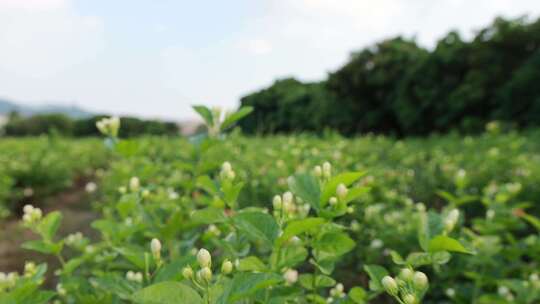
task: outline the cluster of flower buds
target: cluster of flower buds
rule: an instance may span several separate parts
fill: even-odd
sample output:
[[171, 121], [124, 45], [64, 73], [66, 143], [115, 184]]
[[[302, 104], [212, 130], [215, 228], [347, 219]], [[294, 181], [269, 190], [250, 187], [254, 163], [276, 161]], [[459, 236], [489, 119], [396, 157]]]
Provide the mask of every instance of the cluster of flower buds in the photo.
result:
[[142, 283], [143, 281], [143, 275], [141, 272], [137, 272], [129, 271], [126, 274], [126, 278], [129, 282], [130, 281], [138, 283]]
[[331, 165], [329, 162], [325, 162], [321, 165], [318, 165], [313, 168], [313, 174], [317, 177], [321, 178], [325, 178], [327, 179], [331, 177], [332, 166]]
[[283, 277], [284, 279], [287, 284], [291, 285], [297, 282], [298, 280], [299, 275], [297, 270], [289, 268], [284, 270]]
[[347, 196], [349, 192], [349, 190], [345, 184], [341, 183], [336, 187], [336, 192], [335, 196], [331, 196], [329, 199], [328, 203], [332, 209], [346, 210], [347, 213], [353, 213], [355, 209], [351, 206], [347, 206]]
[[2, 291], [6, 289], [13, 288], [16, 284], [19, 277], [18, 273], [14, 272], [7, 273], [7, 274], [3, 272], [0, 272], [0, 291]]
[[447, 233], [451, 232], [453, 230], [459, 219], [459, 216], [460, 214], [458, 209], [452, 209], [446, 216], [444, 219], [444, 228]]
[[[192, 280], [198, 287], [200, 283], [204, 286], [208, 286], [212, 280], [213, 274], [211, 269], [212, 265], [212, 258], [210, 252], [202, 247], [196, 254], [197, 261], [199, 265], [200, 269], [195, 273], [189, 265], [182, 270], [182, 274], [185, 279]], [[232, 262], [228, 260], [224, 260], [221, 266], [221, 273], [225, 275], [230, 274], [233, 270], [234, 266]]]
[[77, 232], [75, 233], [69, 234], [65, 239], [65, 244], [68, 246], [77, 248], [82, 246], [85, 244], [85, 240], [83, 235], [81, 232]]
[[112, 117], [108, 118], [104, 118], [97, 122], [96, 121], [96, 126], [101, 133], [107, 136], [114, 137], [115, 139], [118, 135], [118, 131], [120, 127], [120, 121], [119, 117]]
[[35, 263], [33, 262], [26, 262], [24, 266], [24, 277], [31, 277], [35, 275], [37, 271], [37, 268]]
[[381, 282], [386, 292], [403, 303], [408, 304], [418, 304], [427, 290], [429, 284], [427, 276], [422, 272], [413, 270], [409, 268], [403, 268], [398, 277], [394, 279], [390, 276], [385, 276]]
[[332, 303], [336, 299], [344, 298], [346, 295], [344, 291], [344, 285], [341, 283], [337, 283], [334, 287], [330, 289], [330, 296], [331, 297], [327, 298], [327, 303]]
[[43, 214], [41, 209], [39, 208], [34, 207], [31, 205], [25, 205], [23, 208], [23, 213], [24, 213], [22, 218], [24, 223], [25, 224], [29, 226], [34, 224], [40, 220], [41, 220]]
[[309, 204], [304, 204], [300, 198], [296, 198], [296, 204], [295, 202], [295, 198], [291, 191], [287, 191], [281, 196], [278, 195], [274, 196], [273, 201], [274, 217], [280, 217], [284, 219], [301, 218], [306, 217], [310, 210]]
[[230, 163], [228, 162], [224, 162], [222, 165], [220, 173], [220, 178], [223, 180], [232, 180], [236, 177], [236, 173], [234, 172]]

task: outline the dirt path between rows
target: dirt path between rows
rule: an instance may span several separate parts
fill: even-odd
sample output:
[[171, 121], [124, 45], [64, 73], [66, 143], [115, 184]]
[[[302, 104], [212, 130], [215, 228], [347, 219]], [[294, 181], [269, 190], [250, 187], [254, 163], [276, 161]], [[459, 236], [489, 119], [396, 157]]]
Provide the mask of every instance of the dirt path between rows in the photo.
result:
[[[43, 210], [44, 214], [57, 210], [62, 212], [63, 218], [61, 226], [59, 230], [59, 235], [64, 236], [74, 232], [80, 231], [86, 235], [92, 233], [90, 223], [96, 218], [97, 214], [92, 211], [90, 204], [92, 196], [85, 192], [85, 188], [86, 180], [82, 179], [75, 182], [72, 187], [58, 194], [46, 199], [39, 205]], [[35, 235], [23, 227], [19, 218], [12, 217], [0, 222], [0, 272], [23, 271], [25, 261], [31, 260], [37, 262], [47, 262], [49, 266], [49, 274], [51, 269], [57, 268], [58, 263], [55, 259], [21, 248], [21, 244], [29, 240], [36, 239]]]

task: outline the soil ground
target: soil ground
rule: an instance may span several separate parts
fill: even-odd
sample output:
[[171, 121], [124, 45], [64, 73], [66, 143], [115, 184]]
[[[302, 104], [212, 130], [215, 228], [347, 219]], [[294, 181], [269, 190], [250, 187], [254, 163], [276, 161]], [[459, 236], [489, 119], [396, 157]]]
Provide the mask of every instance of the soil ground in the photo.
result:
[[[43, 209], [44, 214], [57, 210], [62, 212], [63, 218], [59, 233], [60, 237], [79, 231], [86, 235], [94, 233], [90, 227], [90, 223], [95, 219], [97, 215], [90, 206], [91, 196], [85, 192], [85, 185], [88, 180], [80, 179], [75, 182], [73, 186], [60, 193], [45, 199], [39, 206]], [[44, 255], [21, 248], [21, 244], [29, 240], [35, 239], [38, 237], [23, 227], [20, 218], [12, 217], [0, 222], [0, 272], [13, 272], [11, 271], [23, 272], [25, 261], [47, 262], [49, 267], [48, 276], [48, 281], [50, 284], [52, 278], [50, 269], [58, 268], [58, 261]]]

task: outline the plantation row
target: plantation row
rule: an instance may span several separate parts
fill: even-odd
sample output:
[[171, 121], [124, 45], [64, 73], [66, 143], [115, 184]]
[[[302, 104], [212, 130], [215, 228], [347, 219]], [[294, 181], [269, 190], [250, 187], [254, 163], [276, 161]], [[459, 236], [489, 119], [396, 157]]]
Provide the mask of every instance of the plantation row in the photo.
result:
[[[25, 248], [58, 257], [61, 269], [47, 270], [46, 265], [29, 262], [21, 274], [6, 274], [0, 277], [0, 303], [398, 303], [538, 303], [540, 299], [540, 220], [534, 216], [540, 214], [540, 132], [500, 134], [496, 125], [491, 125], [484, 135], [465, 138], [450, 136], [398, 141], [389, 138], [372, 136], [352, 139], [331, 136], [323, 139], [307, 136], [248, 138], [234, 132], [226, 136], [222, 133], [250, 111], [244, 109], [229, 116], [198, 106], [211, 134], [187, 140], [153, 137], [119, 141], [116, 136], [122, 123], [112, 120], [101, 121], [99, 128], [106, 136], [107, 152], [94, 141], [70, 141], [58, 146], [77, 148], [77, 153], [55, 148], [43, 140], [7, 141], [12, 149], [35, 146], [35, 150], [51, 147], [47, 157], [68, 163], [75, 160], [74, 168], [107, 168], [98, 175], [98, 199], [93, 206], [101, 215], [91, 226], [101, 234], [97, 240], [78, 233], [67, 236], [56, 235], [63, 218], [59, 212], [43, 214], [36, 196], [33, 205], [24, 206], [23, 225], [39, 235], [39, 240], [24, 243]], [[53, 291], [42, 287], [44, 273], [54, 273], [58, 283]], [[19, 154], [11, 154], [9, 160], [25, 163]]]
[[107, 163], [107, 156], [108, 152], [100, 141], [93, 139], [78, 140], [76, 141], [53, 137], [40, 137], [38, 138], [12, 139], [0, 139], [0, 219], [4, 218], [14, 211], [20, 211], [24, 203], [43, 199], [71, 187], [78, 178], [89, 177], [94, 174], [96, 169], [104, 167]]

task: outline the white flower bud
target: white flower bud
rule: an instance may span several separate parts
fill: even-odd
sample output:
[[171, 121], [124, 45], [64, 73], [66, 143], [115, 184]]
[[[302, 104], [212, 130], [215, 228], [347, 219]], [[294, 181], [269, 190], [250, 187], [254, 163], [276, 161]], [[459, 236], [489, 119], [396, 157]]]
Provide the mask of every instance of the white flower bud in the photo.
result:
[[96, 191], [97, 187], [96, 183], [92, 182], [88, 182], [85, 186], [85, 191], [88, 193], [92, 193]]
[[63, 288], [62, 284], [57, 284], [56, 288], [57, 294], [61, 296], [65, 296], [67, 293], [67, 291]]
[[393, 278], [389, 276], [385, 276], [381, 281], [382, 284], [385, 290], [391, 295], [397, 295], [398, 291], [398, 286], [396, 282]]
[[140, 189], [140, 181], [138, 177], [133, 177], [130, 179], [129, 186], [129, 187], [131, 191], [136, 192]]
[[283, 204], [292, 204], [293, 202], [294, 197], [292, 193], [289, 191], [288, 191], [283, 194]]
[[162, 247], [161, 242], [157, 239], [155, 238], [151, 240], [151, 251], [155, 259], [159, 261], [160, 257]]
[[22, 218], [23, 222], [27, 224], [30, 224], [32, 222], [32, 218], [31, 214], [27, 213], [28, 214], [24, 214]]
[[32, 205], [28, 204], [23, 207], [23, 212], [26, 214], [31, 214], [34, 208]]
[[329, 162], [325, 162], [324, 164], [323, 162], [322, 172], [323, 170], [323, 176], [327, 178], [329, 178], [331, 175], [331, 164]]
[[192, 268], [188, 266], [189, 267], [184, 267], [182, 271], [182, 274], [185, 279], [192, 279], [193, 277], [193, 270]]
[[342, 183], [337, 186], [336, 193], [339, 199], [344, 200], [348, 193], [348, 191], [347, 187], [343, 184]]
[[288, 284], [293, 284], [297, 282], [298, 278], [298, 271], [297, 271], [293, 269], [287, 269], [284, 274], [283, 276], [285, 280]]
[[399, 275], [402, 280], [407, 281], [407, 282], [412, 280], [414, 276], [414, 272], [410, 269], [408, 268], [404, 268], [400, 271], [400, 275]]
[[337, 198], [335, 197], [330, 197], [329, 202], [329, 203], [331, 206], [335, 206], [338, 202]]
[[357, 220], [353, 220], [352, 222], [351, 220], [351, 225], [350, 229], [353, 231], [359, 231], [361, 227], [360, 226], [359, 222]]
[[283, 206], [281, 197], [279, 195], [275, 195], [273, 199], [273, 208], [276, 210], [280, 210], [282, 207]]
[[227, 260], [225, 260], [222, 264], [221, 271], [223, 274], [227, 274], [231, 273], [233, 269], [233, 265], [231, 261]]
[[209, 267], [203, 267], [202, 269], [198, 271], [198, 276], [201, 281], [208, 283], [211, 281], [212, 277], [212, 272]]
[[34, 220], [38, 220], [42, 218], [42, 210], [39, 208], [34, 208], [31, 214], [32, 214], [32, 217]]
[[202, 267], [210, 267], [211, 265], [211, 256], [208, 250], [207, 250], [203, 248], [199, 250], [197, 254], [197, 260], [201, 268]]
[[313, 172], [316, 177], [321, 177], [323, 174], [321, 166], [318, 166], [318, 165], [314, 167]]
[[418, 271], [414, 273], [413, 282], [413, 284], [417, 289], [422, 290], [428, 287], [428, 279], [426, 275], [422, 272]]
[[228, 162], [224, 162], [222, 165], [222, 170], [227, 172], [232, 170], [232, 167], [230, 163]]

